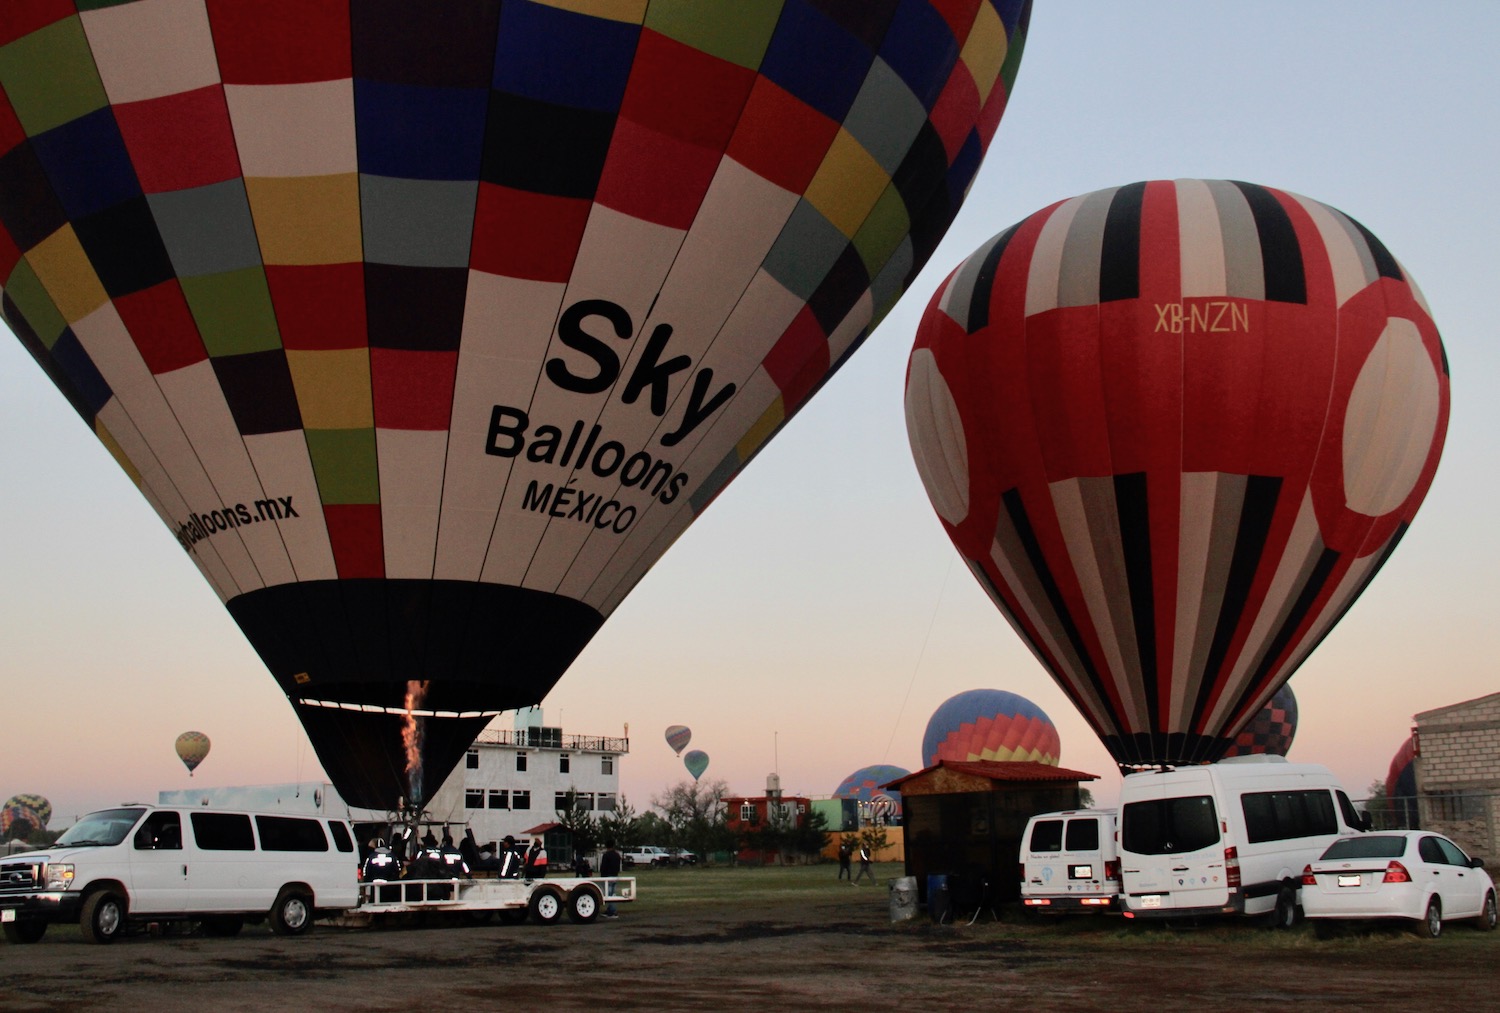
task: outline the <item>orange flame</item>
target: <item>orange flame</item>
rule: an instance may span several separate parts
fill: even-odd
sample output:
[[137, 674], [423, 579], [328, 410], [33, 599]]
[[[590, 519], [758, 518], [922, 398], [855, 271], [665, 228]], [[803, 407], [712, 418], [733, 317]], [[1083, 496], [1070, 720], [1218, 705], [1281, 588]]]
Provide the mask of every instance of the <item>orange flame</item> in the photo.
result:
[[407, 691], [405, 695], [405, 715], [402, 736], [406, 757], [406, 770], [409, 800], [418, 805], [423, 801], [422, 778], [422, 751], [424, 736], [424, 720], [412, 713], [424, 703], [429, 683], [425, 680], [412, 680], [407, 682]]

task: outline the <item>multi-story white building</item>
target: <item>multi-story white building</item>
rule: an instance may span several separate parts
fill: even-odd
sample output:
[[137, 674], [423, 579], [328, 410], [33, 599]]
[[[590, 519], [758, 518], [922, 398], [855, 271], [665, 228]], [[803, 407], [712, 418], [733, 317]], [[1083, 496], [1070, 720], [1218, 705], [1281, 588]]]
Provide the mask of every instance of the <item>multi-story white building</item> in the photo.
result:
[[618, 804], [620, 761], [629, 750], [629, 738], [562, 734], [562, 728], [544, 726], [540, 707], [517, 711], [513, 730], [489, 728], [478, 736], [462, 762], [428, 804], [430, 817], [469, 827], [480, 843], [499, 841], [508, 835], [520, 839], [537, 826], [555, 821], [569, 791], [575, 791], [584, 808], [598, 815], [613, 812]]

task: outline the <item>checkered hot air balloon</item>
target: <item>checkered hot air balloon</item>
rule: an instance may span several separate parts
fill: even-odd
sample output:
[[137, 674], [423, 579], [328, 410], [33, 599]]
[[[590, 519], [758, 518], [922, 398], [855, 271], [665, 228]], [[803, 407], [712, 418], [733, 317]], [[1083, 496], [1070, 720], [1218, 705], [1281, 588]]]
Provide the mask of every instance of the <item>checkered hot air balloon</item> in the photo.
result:
[[1297, 702], [1290, 685], [1280, 688], [1267, 703], [1236, 736], [1225, 757], [1259, 754], [1287, 756], [1296, 732], [1298, 716]]
[[997, 761], [1032, 761], [1055, 765], [1060, 762], [1060, 739], [1055, 725], [1042, 709], [1028, 699], [1012, 692], [990, 689], [975, 689], [952, 696], [935, 710], [925, 729], [922, 745], [924, 765], [931, 766], [942, 760], [961, 762], [978, 760]]
[[37, 818], [40, 828], [45, 828], [48, 824], [53, 813], [53, 807], [49, 800], [39, 794], [31, 793], [22, 793], [13, 796], [4, 802], [4, 807], [8, 809], [14, 806], [22, 806], [30, 810]]
[[45, 823], [33, 809], [23, 804], [8, 802], [0, 811], [0, 840], [20, 839], [44, 827]]
[[191, 776], [196, 767], [205, 759], [211, 748], [211, 741], [205, 734], [195, 731], [187, 731], [177, 737], [174, 744], [175, 752]]
[[1223, 756], [1231, 737], [1293, 673], [1372, 579], [1406, 532], [1435, 474], [1449, 415], [1449, 365], [1428, 308], [1408, 273], [1373, 234], [1338, 210], [1294, 194], [1244, 182], [1186, 179], [1129, 184], [1059, 201], [991, 239], [945, 279], [924, 314], [908, 368], [906, 406], [909, 436], [929, 497], [959, 552], [996, 603], [1122, 766], [1207, 761]]
[[900, 793], [881, 787], [891, 781], [907, 776], [910, 772], [902, 767], [886, 764], [875, 764], [859, 768], [843, 779], [832, 793], [834, 798], [853, 799], [861, 803], [874, 804], [879, 796], [887, 797], [891, 807], [887, 815], [900, 812]]
[[467, 0], [440, 4], [361, 0], [8, 0], [0, 22], [0, 313], [147, 499], [220, 597], [294, 706], [329, 777], [349, 804], [382, 809], [440, 782], [498, 712], [539, 702], [655, 560], [866, 338], [929, 258], [962, 204], [1011, 94], [1027, 31], [1031, 0]]

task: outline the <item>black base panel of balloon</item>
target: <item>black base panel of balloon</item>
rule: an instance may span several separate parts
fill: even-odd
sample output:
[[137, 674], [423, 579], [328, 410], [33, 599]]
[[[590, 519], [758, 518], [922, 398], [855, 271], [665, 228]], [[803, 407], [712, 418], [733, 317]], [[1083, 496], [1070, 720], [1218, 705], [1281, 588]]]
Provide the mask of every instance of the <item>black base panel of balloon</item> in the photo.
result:
[[[393, 811], [401, 800], [420, 803], [429, 800], [464, 756], [471, 743], [488, 722], [486, 717], [434, 717], [409, 719], [400, 715], [293, 704], [328, 778], [348, 805], [369, 809]], [[420, 774], [414, 778], [408, 768], [406, 733], [409, 727], [419, 734]]]
[[591, 607], [557, 594], [509, 586], [453, 581], [354, 579], [305, 582], [264, 588], [230, 599], [227, 608], [288, 697], [405, 708], [409, 681], [428, 681], [426, 695], [416, 708], [457, 712], [510, 709], [539, 703], [603, 623], [603, 616]]
[[1139, 769], [1207, 763], [1221, 759], [1233, 743], [1231, 738], [1183, 733], [1158, 733], [1127, 736], [1105, 736], [1102, 741], [1123, 772], [1127, 774]]

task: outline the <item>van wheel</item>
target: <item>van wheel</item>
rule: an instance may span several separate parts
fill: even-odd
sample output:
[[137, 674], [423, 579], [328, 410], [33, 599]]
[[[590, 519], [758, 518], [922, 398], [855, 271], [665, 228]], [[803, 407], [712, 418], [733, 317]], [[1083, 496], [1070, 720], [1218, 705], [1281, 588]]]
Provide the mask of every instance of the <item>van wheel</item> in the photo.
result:
[[563, 906], [560, 896], [554, 891], [550, 889], [541, 889], [533, 893], [529, 907], [532, 920], [538, 924], [547, 925], [557, 923], [563, 912]]
[[224, 938], [236, 936], [241, 930], [245, 920], [238, 916], [218, 916], [203, 918], [200, 923], [203, 934], [207, 936]]
[[43, 937], [47, 928], [47, 922], [38, 920], [27, 920], [4, 924], [4, 937], [9, 944], [29, 944], [39, 942]]
[[575, 923], [584, 924], [595, 922], [601, 910], [601, 899], [599, 894], [593, 889], [589, 887], [580, 887], [570, 896], [568, 909], [569, 919]]
[[1476, 922], [1476, 926], [1483, 931], [1494, 931], [1497, 926], [1497, 902], [1496, 893], [1492, 890], [1487, 895], [1480, 915]]
[[270, 912], [271, 927], [275, 934], [291, 936], [303, 934], [310, 928], [313, 918], [312, 900], [304, 891], [293, 887], [285, 887], [278, 896]]
[[1291, 887], [1283, 886], [1279, 891], [1273, 913], [1273, 927], [1279, 930], [1290, 930], [1296, 926], [1298, 919], [1298, 914], [1296, 900], [1296, 893]]
[[86, 898], [81, 911], [80, 920], [81, 931], [86, 941], [99, 944], [111, 943], [122, 934], [126, 923], [127, 902], [120, 895], [109, 890], [99, 890]]
[[1435, 939], [1440, 936], [1442, 929], [1442, 911], [1440, 899], [1434, 895], [1429, 901], [1424, 917], [1416, 922], [1414, 929], [1417, 935], [1424, 938]]

